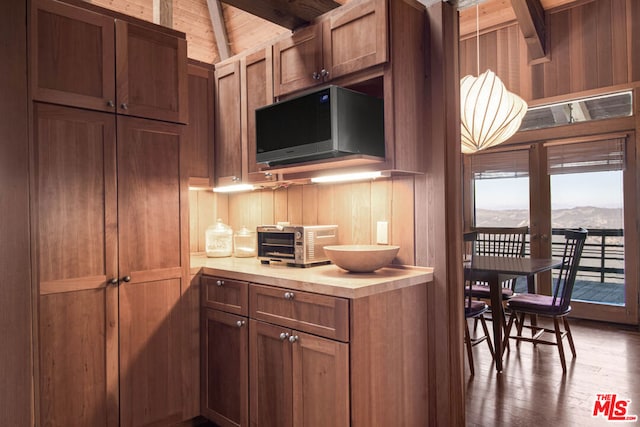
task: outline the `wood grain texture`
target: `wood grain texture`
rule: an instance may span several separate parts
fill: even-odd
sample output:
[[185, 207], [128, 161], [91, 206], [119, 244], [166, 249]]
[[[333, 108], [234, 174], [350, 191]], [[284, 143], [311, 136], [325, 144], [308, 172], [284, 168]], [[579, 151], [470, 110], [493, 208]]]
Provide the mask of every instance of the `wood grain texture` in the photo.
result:
[[329, 77], [335, 78], [379, 64], [386, 62], [388, 57], [388, 25], [387, 4], [386, 0], [375, 0], [373, 1], [359, 2], [355, 1], [330, 15], [323, 30], [323, 67], [330, 72]]
[[247, 0], [226, 0], [226, 3], [255, 15], [286, 28], [293, 30], [303, 26], [317, 17], [340, 5], [332, 0], [307, 0], [292, 2], [280, 0], [270, 0], [258, 2]]
[[242, 166], [241, 106], [240, 97], [241, 91], [240, 64], [238, 60], [221, 67], [216, 67], [215, 76], [215, 119], [215, 172], [217, 185], [229, 184], [234, 182], [233, 178], [242, 179], [243, 175]]
[[113, 112], [115, 99], [114, 50], [114, 21], [111, 17], [84, 10], [70, 5], [44, 0], [38, 0], [33, 3], [31, 11], [30, 41], [31, 80], [32, 97], [37, 100]]
[[181, 365], [180, 335], [182, 331], [181, 318], [178, 307], [181, 290], [181, 279], [171, 279], [152, 282], [130, 283], [122, 284], [119, 289], [120, 357], [120, 426], [134, 426], [155, 423], [168, 425], [182, 420], [181, 369], [177, 368]]
[[427, 349], [428, 321], [425, 306], [427, 299], [427, 288], [424, 284], [352, 301], [351, 314], [352, 330], [350, 354], [351, 360], [351, 412], [352, 420], [357, 420], [358, 425], [370, 426], [397, 425], [400, 419], [403, 426], [430, 426], [428, 419], [431, 408], [428, 391], [429, 374], [427, 368]]
[[[637, 4], [623, 0], [601, 0], [596, 2], [577, 2], [574, 6], [548, 11], [547, 18], [549, 41], [549, 60], [541, 63], [530, 63], [522, 51], [526, 43], [517, 24], [501, 27], [480, 35], [481, 72], [488, 68], [494, 70], [503, 81], [508, 89], [519, 94], [527, 101], [573, 94], [594, 89], [612, 87], [638, 80], [636, 52], [632, 47], [637, 45], [638, 33]], [[475, 49], [476, 39], [472, 37], [460, 41], [462, 75], [471, 74], [476, 75]], [[496, 43], [495, 38], [509, 40], [506, 44]], [[514, 51], [510, 46], [521, 46]]]
[[202, 349], [203, 359], [203, 366], [201, 405], [203, 415], [221, 427], [248, 426], [249, 420], [249, 380], [248, 375], [249, 367], [248, 363], [249, 355], [249, 327], [247, 318], [212, 309], [203, 309], [202, 323], [203, 345]]
[[[56, 426], [77, 425], [108, 426], [118, 425], [117, 319], [111, 319], [111, 314], [106, 311], [115, 306], [116, 289], [98, 289], [80, 291], [67, 294], [60, 293], [40, 297], [40, 380], [40, 417], [46, 425]], [[108, 325], [107, 319], [113, 323]]]
[[206, 186], [210, 188], [213, 186], [214, 143], [213, 139], [214, 133], [214, 113], [213, 109], [214, 87], [213, 68], [205, 65], [190, 62], [188, 66], [189, 116], [188, 124], [184, 131], [184, 142], [186, 146], [186, 162], [188, 166], [187, 175], [191, 178], [201, 178], [203, 183], [206, 182]]
[[119, 242], [119, 268], [122, 276], [144, 271], [177, 268], [182, 267], [181, 252], [180, 199], [181, 185], [180, 167], [178, 163], [181, 137], [181, 129], [179, 125], [175, 125], [127, 117], [118, 117], [118, 138], [119, 142], [118, 159], [118, 212]]
[[250, 317], [255, 319], [277, 324], [287, 327], [341, 341], [349, 341], [349, 303], [346, 299], [298, 291], [294, 292], [294, 297], [290, 299], [285, 298], [283, 294], [294, 291], [285, 289], [252, 284], [249, 287], [249, 297]]
[[425, 159], [429, 173], [416, 178], [415, 189], [415, 224], [416, 264], [434, 266], [434, 285], [429, 288], [428, 300], [429, 386], [429, 425], [464, 425], [463, 374], [463, 312], [462, 266], [460, 262], [462, 255], [462, 199], [459, 112], [460, 107], [459, 88], [457, 12], [450, 5], [441, 3], [427, 9], [431, 58], [427, 70], [429, 77], [426, 99], [430, 100], [425, 123], [430, 142], [425, 148]]
[[186, 123], [188, 118], [188, 88], [186, 39], [152, 30], [120, 20], [116, 20], [116, 70], [117, 110], [119, 114], [138, 116], [174, 122]]
[[36, 127], [34, 140], [36, 188], [39, 225], [38, 229], [39, 277], [42, 282], [78, 279], [85, 277], [102, 276], [102, 286], [106, 286], [106, 279], [117, 276], [115, 239], [116, 217], [109, 212], [114, 212], [116, 207], [115, 158], [115, 118], [110, 115], [61, 107], [39, 104], [34, 109]]
[[273, 47], [274, 63], [274, 96], [279, 96], [312, 86], [319, 82], [312, 77], [314, 72], [319, 73], [323, 66], [322, 53], [322, 24], [313, 24], [298, 31], [290, 37], [276, 42]]
[[216, 41], [212, 28], [206, 1], [202, 0], [172, 0], [173, 4], [173, 28], [186, 34], [187, 46], [187, 57], [209, 64], [212, 64], [218, 61], [219, 55], [217, 54]]
[[286, 340], [280, 339], [280, 334], [288, 329], [260, 321], [249, 319], [249, 364], [250, 392], [249, 396], [250, 406], [250, 426], [255, 427], [293, 427], [292, 419], [293, 415], [292, 407], [293, 403], [292, 388], [292, 369], [291, 344]]
[[202, 306], [205, 307], [244, 316], [248, 316], [249, 310], [249, 284], [246, 282], [232, 280], [219, 277], [215, 277], [204, 275], [201, 278], [202, 294]]
[[349, 387], [350, 380], [349, 369], [349, 345], [296, 331], [292, 331], [296, 340], [292, 346], [293, 408], [293, 426], [321, 426], [346, 427], [350, 426], [350, 410]]
[[3, 59], [0, 63], [0, 90], [3, 95], [0, 101], [0, 180], [0, 208], [3, 213], [0, 228], [2, 239], [0, 246], [0, 269], [3, 273], [3, 278], [0, 282], [0, 335], [3, 343], [0, 347], [0, 375], [5, 386], [0, 387], [0, 401], [2, 405], [0, 412], [0, 425], [34, 425], [33, 397], [34, 389], [32, 375], [33, 369], [32, 324], [32, 307], [33, 297], [31, 277], [29, 214], [29, 159], [27, 77], [27, 2], [20, 0], [8, 0], [0, 3], [0, 35], [4, 41], [0, 46], [0, 55]]

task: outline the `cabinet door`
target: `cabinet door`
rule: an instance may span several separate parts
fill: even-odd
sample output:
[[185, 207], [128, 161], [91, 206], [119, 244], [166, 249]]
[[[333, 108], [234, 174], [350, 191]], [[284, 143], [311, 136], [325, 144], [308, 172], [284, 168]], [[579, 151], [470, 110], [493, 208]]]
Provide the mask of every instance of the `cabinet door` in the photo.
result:
[[39, 282], [39, 347], [40, 377], [39, 409], [42, 425], [59, 426], [83, 425], [100, 426], [118, 426], [118, 326], [117, 287], [109, 285], [109, 281], [117, 276], [116, 197], [116, 162], [115, 117], [109, 114], [36, 103], [34, 107], [34, 163], [33, 180], [36, 229], [37, 267]]
[[184, 133], [187, 173], [189, 177], [189, 186], [204, 187], [210, 188], [214, 185], [213, 174], [213, 152], [214, 148], [213, 131], [214, 114], [213, 109], [213, 72], [212, 67], [205, 65], [199, 65], [189, 62], [188, 67], [189, 115], [189, 119]]
[[255, 53], [249, 55], [241, 60], [242, 84], [242, 116], [244, 117], [243, 124], [243, 143], [246, 147], [247, 159], [247, 169], [250, 181], [259, 181], [265, 179], [265, 175], [259, 172], [259, 168], [256, 159], [256, 140], [255, 117], [255, 110], [273, 102], [273, 58], [271, 46]]
[[215, 95], [216, 99], [215, 110], [216, 123], [215, 128], [215, 172], [217, 185], [226, 185], [242, 181], [242, 140], [241, 131], [242, 121], [241, 114], [240, 65], [239, 60], [216, 68], [215, 75]]
[[274, 45], [274, 93], [276, 97], [312, 86], [320, 82], [322, 78], [320, 74], [322, 68], [322, 24], [317, 24], [296, 31], [290, 38], [279, 41]]
[[359, 3], [346, 7], [344, 11], [332, 13], [325, 23], [323, 50], [323, 65], [329, 73], [328, 78], [335, 78], [386, 62], [388, 57], [388, 45], [387, 4], [386, 0], [374, 0]]
[[31, 87], [33, 99], [48, 102], [111, 112], [115, 111], [114, 38], [114, 18], [81, 9], [77, 7], [49, 0], [33, 0], [31, 10], [30, 40], [31, 46]]
[[180, 175], [180, 156], [181, 126], [142, 119], [119, 116], [118, 121], [118, 219], [119, 269], [122, 280], [119, 290], [120, 304], [120, 372], [121, 426], [157, 423], [168, 424], [180, 421], [182, 417], [180, 323], [179, 302], [183, 280], [188, 280], [187, 247], [180, 246], [189, 242], [182, 227], [186, 222], [181, 213], [186, 211], [181, 205], [186, 195], [186, 181]]
[[288, 329], [251, 319], [249, 328], [250, 338], [250, 418], [252, 427], [292, 427], [292, 371], [291, 344], [287, 339], [291, 331]]
[[324, 426], [345, 427], [350, 426], [349, 397], [349, 353], [348, 344], [322, 338], [299, 332], [293, 331], [292, 355], [293, 391], [293, 425], [304, 427], [320, 427]]
[[221, 427], [242, 426], [248, 426], [248, 342], [249, 338], [247, 318], [211, 309], [205, 309], [203, 314], [202, 333], [202, 379], [201, 406], [203, 415]]
[[117, 113], [122, 114], [168, 121], [186, 123], [188, 114], [187, 56], [185, 39], [122, 21], [116, 19], [116, 71], [117, 93]]

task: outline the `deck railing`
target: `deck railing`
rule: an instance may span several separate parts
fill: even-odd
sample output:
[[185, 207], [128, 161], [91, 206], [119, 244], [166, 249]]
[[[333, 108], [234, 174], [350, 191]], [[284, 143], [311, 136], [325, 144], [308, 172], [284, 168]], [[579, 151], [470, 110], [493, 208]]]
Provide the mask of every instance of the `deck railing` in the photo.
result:
[[[585, 243], [580, 264], [578, 270], [578, 276], [592, 279], [597, 278], [601, 283], [615, 281], [624, 282], [624, 238], [623, 229], [597, 229], [593, 228], [588, 230], [588, 236]], [[551, 231], [554, 237], [552, 240], [552, 253], [554, 257], [561, 257], [564, 246], [564, 228], [555, 228]]]
[[[580, 264], [578, 270], [578, 277], [592, 281], [595, 279], [602, 283], [608, 282], [619, 283], [624, 283], [624, 236], [623, 229], [597, 229], [593, 228], [588, 230], [588, 236], [585, 243]], [[561, 258], [564, 245], [564, 234], [565, 228], [554, 228], [552, 231], [552, 256], [556, 258]], [[528, 233], [525, 245], [525, 254], [530, 255], [529, 239], [530, 235]]]

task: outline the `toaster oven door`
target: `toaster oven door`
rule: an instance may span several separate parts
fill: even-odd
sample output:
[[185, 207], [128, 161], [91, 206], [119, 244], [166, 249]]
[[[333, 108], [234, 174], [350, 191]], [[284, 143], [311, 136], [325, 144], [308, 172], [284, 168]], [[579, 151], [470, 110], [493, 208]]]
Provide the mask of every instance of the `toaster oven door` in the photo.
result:
[[258, 248], [260, 257], [266, 257], [276, 259], [291, 260], [295, 260], [295, 236], [293, 232], [270, 232], [267, 231], [258, 233]]

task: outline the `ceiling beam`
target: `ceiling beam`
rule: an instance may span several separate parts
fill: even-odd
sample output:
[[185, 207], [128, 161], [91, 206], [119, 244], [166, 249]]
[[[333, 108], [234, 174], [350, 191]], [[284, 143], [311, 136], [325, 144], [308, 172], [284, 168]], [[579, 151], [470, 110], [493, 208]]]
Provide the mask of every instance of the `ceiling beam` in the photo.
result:
[[229, 43], [225, 24], [222, 11], [222, 7], [219, 0], [207, 0], [207, 4], [218, 50], [219, 59], [222, 60], [229, 58], [231, 55], [231, 51]]
[[224, 0], [225, 3], [245, 11], [281, 26], [292, 30], [307, 24], [318, 16], [340, 6], [340, 4], [332, 0], [265, 0], [261, 1], [249, 0]]
[[547, 31], [545, 23], [545, 12], [540, 0], [511, 0], [512, 6], [528, 48], [529, 60], [533, 61], [545, 58], [546, 54], [546, 45]]
[[170, 28], [173, 28], [173, 0], [153, 0], [153, 22], [160, 25]]

